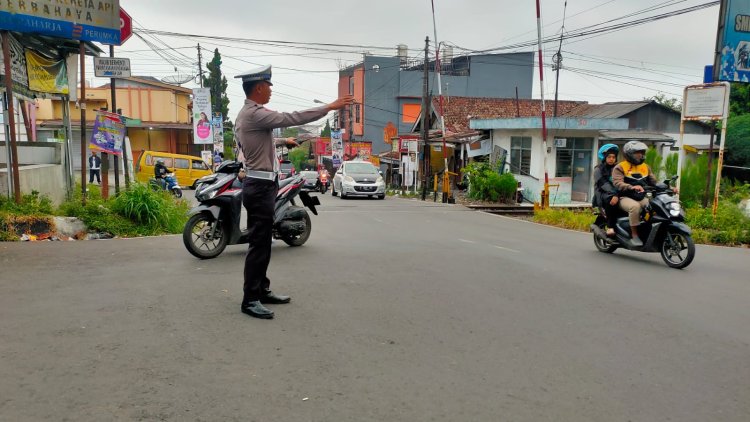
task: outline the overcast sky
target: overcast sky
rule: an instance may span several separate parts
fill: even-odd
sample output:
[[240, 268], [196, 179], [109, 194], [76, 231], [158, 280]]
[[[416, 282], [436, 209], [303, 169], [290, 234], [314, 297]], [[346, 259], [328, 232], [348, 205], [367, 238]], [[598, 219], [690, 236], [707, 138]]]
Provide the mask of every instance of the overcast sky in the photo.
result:
[[[422, 56], [425, 36], [434, 39], [430, 0], [329, 1], [291, 0], [258, 1], [238, 0], [197, 1], [193, 0], [121, 0], [120, 4], [134, 19], [136, 28], [204, 35], [281, 41], [343, 44], [369, 47], [316, 47], [332, 51], [313, 50], [294, 43], [292, 47], [168, 36], [143, 36], [159, 48], [166, 49], [165, 44], [176, 49], [161, 52], [169, 59], [157, 55], [136, 35], [116, 51], [117, 56], [130, 57], [133, 74], [154, 76], [160, 78], [175, 74], [175, 66], [180, 75], [197, 74], [197, 43], [204, 48], [203, 62], [210, 60], [213, 49], [218, 48], [224, 59], [223, 70], [229, 80], [230, 118], [234, 120], [243, 100], [241, 86], [235, 75], [258, 64], [273, 64], [274, 94], [268, 107], [283, 112], [316, 106], [312, 100], [332, 101], [336, 97], [338, 67], [361, 61], [361, 53], [394, 56], [397, 44], [408, 44], [410, 56]], [[563, 70], [560, 75], [559, 95], [561, 99], [595, 102], [638, 100], [660, 93], [681, 98], [682, 86], [702, 82], [703, 65], [712, 63], [719, 7], [713, 7], [583, 40], [573, 39], [563, 42]], [[435, 0], [438, 39], [471, 50], [492, 48], [536, 39], [535, 0]], [[658, 6], [663, 7], [615, 22], [619, 23], [707, 3], [707, 0], [568, 0], [565, 33]], [[565, 0], [542, 0], [543, 36], [560, 35]], [[548, 67], [545, 71], [545, 94], [548, 100], [554, 97], [554, 74]], [[549, 62], [558, 45], [547, 44], [545, 48], [545, 63]], [[537, 69], [528, 69], [535, 76], [534, 99], [540, 96]], [[535, 46], [508, 51], [537, 51]], [[196, 83], [188, 82], [182, 86], [195, 87]]]

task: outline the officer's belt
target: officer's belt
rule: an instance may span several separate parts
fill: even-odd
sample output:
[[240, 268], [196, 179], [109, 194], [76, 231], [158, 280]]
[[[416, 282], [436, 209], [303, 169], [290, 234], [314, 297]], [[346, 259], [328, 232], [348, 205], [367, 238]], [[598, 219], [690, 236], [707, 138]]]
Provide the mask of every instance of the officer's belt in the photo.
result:
[[276, 172], [266, 171], [250, 170], [246, 170], [246, 175], [247, 177], [259, 179], [273, 181], [276, 179]]

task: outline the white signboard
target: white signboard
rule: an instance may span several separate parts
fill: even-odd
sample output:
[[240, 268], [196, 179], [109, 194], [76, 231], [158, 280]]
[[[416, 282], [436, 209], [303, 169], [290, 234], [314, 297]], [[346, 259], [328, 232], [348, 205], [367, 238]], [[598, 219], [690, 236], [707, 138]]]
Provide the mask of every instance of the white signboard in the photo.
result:
[[193, 90], [193, 118], [194, 140], [194, 144], [213, 144], [213, 129], [210, 116], [212, 115], [211, 106], [211, 93], [210, 88], [197, 88]]
[[128, 58], [94, 57], [94, 68], [96, 77], [121, 78], [126, 78], [131, 76], [130, 59]]
[[722, 85], [717, 86], [695, 87], [687, 87], [685, 94], [685, 101], [683, 119], [720, 117], [725, 113], [726, 96], [728, 93], [726, 87]]

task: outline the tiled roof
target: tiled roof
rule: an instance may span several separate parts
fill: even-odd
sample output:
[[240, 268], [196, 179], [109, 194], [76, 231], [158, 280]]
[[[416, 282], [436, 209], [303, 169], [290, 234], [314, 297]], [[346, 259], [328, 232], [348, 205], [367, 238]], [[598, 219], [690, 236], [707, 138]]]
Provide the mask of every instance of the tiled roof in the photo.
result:
[[577, 107], [564, 114], [567, 117], [607, 118], [620, 118], [651, 103], [648, 99], [647, 101], [615, 102], [600, 104], [584, 104]]
[[[517, 101], [513, 98], [485, 98], [463, 97], [443, 97], [443, 106], [446, 128], [450, 132], [463, 132], [469, 130], [469, 119], [474, 118], [500, 118], [535, 117], [540, 115], [541, 107], [541, 100], [521, 99]], [[558, 115], [561, 116], [577, 107], [587, 103], [583, 101], [558, 101]], [[545, 105], [547, 116], [553, 117], [554, 101], [547, 101]], [[436, 111], [440, 111], [439, 98], [433, 98], [433, 106]]]

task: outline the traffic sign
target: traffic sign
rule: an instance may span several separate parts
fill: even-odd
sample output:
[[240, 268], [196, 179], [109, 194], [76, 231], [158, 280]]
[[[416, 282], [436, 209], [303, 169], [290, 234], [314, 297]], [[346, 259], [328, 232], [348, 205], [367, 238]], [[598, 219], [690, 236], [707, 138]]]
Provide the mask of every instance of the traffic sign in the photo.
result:
[[132, 19], [128, 13], [124, 9], [120, 8], [120, 45], [121, 45], [131, 37], [132, 33]]
[[99, 57], [94, 57], [94, 68], [96, 77], [123, 78], [131, 77], [130, 62], [129, 58]]

